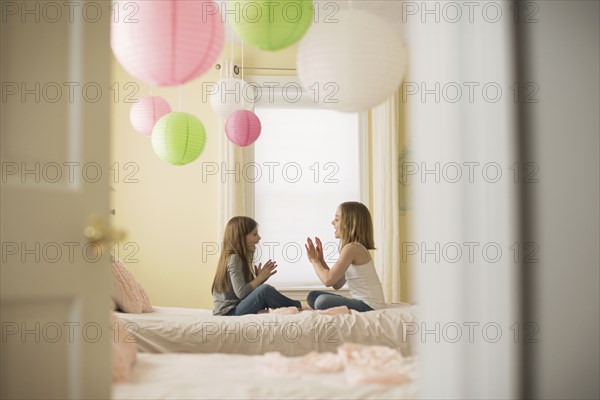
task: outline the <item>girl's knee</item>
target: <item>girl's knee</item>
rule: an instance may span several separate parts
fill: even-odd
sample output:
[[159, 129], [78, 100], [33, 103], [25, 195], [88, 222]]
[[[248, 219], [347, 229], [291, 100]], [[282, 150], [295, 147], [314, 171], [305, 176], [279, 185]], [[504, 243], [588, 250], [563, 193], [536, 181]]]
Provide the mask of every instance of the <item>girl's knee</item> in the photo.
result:
[[311, 291], [307, 296], [306, 301], [310, 308], [316, 309], [315, 306], [315, 302], [318, 297], [319, 297], [320, 293], [315, 291]]
[[312, 291], [308, 293], [307, 298], [307, 302], [313, 301], [314, 302], [319, 295], [320, 293], [316, 291]]
[[314, 305], [313, 309], [318, 310], [324, 310], [330, 308], [330, 304], [329, 306], [328, 303], [326, 296], [318, 296], [314, 301]]
[[264, 284], [264, 283], [260, 285], [256, 288], [256, 290], [263, 291], [269, 291], [274, 289], [274, 287], [268, 284]]
[[262, 284], [255, 289], [257, 295], [265, 295], [277, 290], [272, 286], [267, 284]]

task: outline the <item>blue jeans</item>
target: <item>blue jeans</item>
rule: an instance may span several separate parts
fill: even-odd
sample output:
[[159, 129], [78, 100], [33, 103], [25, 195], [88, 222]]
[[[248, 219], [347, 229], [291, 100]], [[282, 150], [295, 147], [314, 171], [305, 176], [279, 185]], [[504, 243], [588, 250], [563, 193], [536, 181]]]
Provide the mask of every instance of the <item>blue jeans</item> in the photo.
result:
[[346, 306], [350, 309], [361, 312], [372, 311], [372, 308], [362, 301], [345, 297], [340, 295], [322, 291], [311, 291], [307, 297], [307, 302], [310, 307], [316, 310], [322, 310], [340, 306]]
[[300, 308], [301, 304], [299, 301], [293, 300], [283, 295], [273, 287], [267, 284], [262, 284], [254, 289], [250, 294], [240, 301], [236, 307], [227, 313], [227, 315], [237, 315], [256, 314], [257, 312], [266, 308], [272, 308], [272, 309], [291, 306]]

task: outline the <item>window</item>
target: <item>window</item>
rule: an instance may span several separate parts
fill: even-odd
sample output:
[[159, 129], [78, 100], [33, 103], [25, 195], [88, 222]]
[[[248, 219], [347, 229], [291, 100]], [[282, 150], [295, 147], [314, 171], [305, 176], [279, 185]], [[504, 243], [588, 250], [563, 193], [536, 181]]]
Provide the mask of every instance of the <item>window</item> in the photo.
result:
[[[307, 236], [319, 236], [323, 242], [326, 261], [331, 265], [338, 259], [338, 240], [334, 237], [331, 223], [338, 203], [351, 200], [366, 202], [368, 191], [368, 173], [367, 140], [364, 115], [357, 113], [343, 113], [322, 108], [312, 100], [311, 93], [300, 92], [300, 85], [292, 77], [265, 78], [250, 80], [263, 88], [254, 110], [262, 124], [261, 138], [253, 146], [253, 154], [246, 154], [254, 161], [255, 173], [248, 189], [254, 205], [254, 216], [260, 225], [261, 242], [257, 249], [257, 259], [265, 261], [271, 258], [278, 262], [278, 272], [269, 281], [282, 288], [322, 285], [306, 258], [304, 246]], [[286, 87], [291, 89], [274, 91], [273, 87]], [[295, 88], [299, 90], [291, 96], [289, 91]], [[271, 96], [267, 95], [266, 90], [271, 90]]]

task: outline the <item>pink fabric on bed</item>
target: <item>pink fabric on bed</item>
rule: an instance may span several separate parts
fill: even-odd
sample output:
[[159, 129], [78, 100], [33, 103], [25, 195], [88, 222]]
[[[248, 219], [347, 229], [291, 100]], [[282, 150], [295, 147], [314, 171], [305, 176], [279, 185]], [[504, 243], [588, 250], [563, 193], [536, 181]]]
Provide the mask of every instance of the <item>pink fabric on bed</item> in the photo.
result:
[[399, 384], [413, 380], [406, 367], [406, 363], [400, 352], [388, 347], [372, 345], [364, 345], [353, 343], [346, 343], [338, 348], [338, 354], [343, 360], [345, 366], [344, 370], [348, 383], [353, 385], [370, 383], [379, 384]]
[[122, 312], [129, 313], [148, 313], [154, 311], [147, 294], [142, 286], [133, 275], [118, 258], [112, 256], [112, 298]]
[[[339, 306], [323, 310], [313, 310], [309, 308], [305, 308], [303, 307], [302, 311], [314, 311], [318, 314], [323, 315], [350, 314], [351, 312], [347, 306]], [[291, 306], [289, 307], [283, 307], [275, 309], [269, 309], [269, 313], [274, 314], [297, 314], [301, 311], [296, 307]]]
[[338, 354], [343, 358], [345, 365], [355, 365], [372, 366], [374, 367], [383, 365], [402, 364], [403, 358], [401, 354], [396, 350], [385, 346], [369, 345], [365, 345], [354, 343], [345, 343], [338, 348]]
[[276, 352], [269, 352], [263, 356], [266, 367], [271, 371], [279, 374], [296, 373], [320, 373], [344, 371], [347, 382], [352, 385], [363, 384], [401, 384], [412, 380], [411, 367], [397, 350], [383, 346], [363, 345], [352, 343], [345, 343], [339, 347], [337, 353], [321, 353], [313, 352], [301, 357], [286, 357]]
[[133, 366], [137, 358], [137, 350], [133, 341], [133, 336], [125, 327], [125, 323], [112, 313], [111, 318], [111, 359], [112, 381], [115, 382], [126, 382], [130, 377]]
[[300, 357], [287, 357], [278, 352], [271, 352], [265, 353], [264, 357], [265, 365], [273, 371], [279, 374], [293, 373], [332, 372], [341, 371], [343, 368], [343, 360], [335, 353], [326, 352], [320, 353], [314, 351]]
[[320, 310], [317, 311], [318, 314], [327, 315], [346, 314], [350, 314], [351, 312], [348, 307], [344, 305], [345, 306], [341, 306], [333, 307], [328, 309]]
[[389, 385], [406, 383], [413, 379], [408, 371], [395, 371], [384, 368], [368, 368], [363, 366], [347, 365], [344, 370], [345, 376], [347, 381], [350, 385], [369, 384], [384, 384]]
[[276, 314], [298, 314], [299, 312], [298, 308], [293, 306], [289, 306], [291, 307], [283, 307], [275, 309], [269, 309], [269, 313]]

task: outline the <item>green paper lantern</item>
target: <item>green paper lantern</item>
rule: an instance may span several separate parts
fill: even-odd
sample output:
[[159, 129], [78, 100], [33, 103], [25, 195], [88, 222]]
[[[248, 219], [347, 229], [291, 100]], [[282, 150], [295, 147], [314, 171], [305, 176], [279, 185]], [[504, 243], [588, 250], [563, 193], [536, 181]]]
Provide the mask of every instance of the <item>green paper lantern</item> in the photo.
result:
[[285, 0], [258, 2], [254, 0], [239, 0], [235, 2], [238, 11], [235, 16], [228, 16], [228, 20], [240, 38], [260, 49], [271, 51], [276, 51], [288, 47], [301, 39], [310, 26], [313, 18], [313, 0]]
[[205, 128], [200, 120], [191, 114], [180, 112], [171, 112], [161, 117], [153, 128], [151, 140], [155, 152], [162, 160], [174, 165], [184, 165], [194, 161], [202, 154], [206, 144], [206, 133]]

